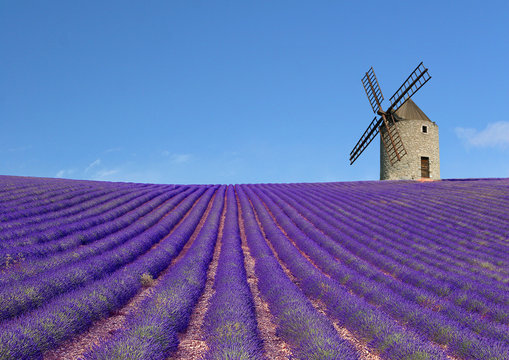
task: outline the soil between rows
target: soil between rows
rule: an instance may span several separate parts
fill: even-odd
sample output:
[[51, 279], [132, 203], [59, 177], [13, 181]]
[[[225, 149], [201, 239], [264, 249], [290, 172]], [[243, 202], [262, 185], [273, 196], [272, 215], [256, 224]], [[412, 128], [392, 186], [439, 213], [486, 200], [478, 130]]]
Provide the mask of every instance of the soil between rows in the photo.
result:
[[[155, 287], [160, 281], [160, 280], [187, 251], [198, 234], [204, 222], [204, 219], [210, 210], [215, 193], [209, 203], [205, 213], [193, 234], [179, 254], [170, 264], [166, 269], [162, 271], [154, 281], [150, 287], [143, 288], [123, 307], [115, 312], [112, 316], [98, 320], [85, 332], [65, 342], [57, 348], [44, 353], [43, 360], [77, 360], [84, 356], [87, 351], [91, 350], [94, 346], [102, 344], [111, 338], [115, 332], [122, 329], [129, 314], [134, 314], [143, 300], [151, 296]], [[179, 221], [169, 233], [157, 243], [153, 245], [149, 251], [154, 251], [164, 239], [171, 235], [191, 213], [201, 197], [199, 197], [186, 214]], [[175, 209], [184, 199], [174, 208]], [[171, 211], [164, 216], [165, 218]]]

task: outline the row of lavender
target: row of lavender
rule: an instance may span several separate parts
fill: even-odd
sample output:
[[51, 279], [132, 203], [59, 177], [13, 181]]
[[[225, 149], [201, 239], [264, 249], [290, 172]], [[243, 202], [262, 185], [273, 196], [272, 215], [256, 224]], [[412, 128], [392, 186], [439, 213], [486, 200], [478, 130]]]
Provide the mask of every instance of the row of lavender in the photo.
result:
[[[175, 231], [181, 228], [180, 222], [191, 221], [185, 233], [192, 231], [201, 217], [215, 189], [205, 186], [188, 189], [184, 187], [150, 186], [131, 184], [99, 184], [95, 187], [85, 183], [90, 192], [97, 192], [97, 187], [105, 187], [111, 193], [128, 190], [134, 198], [142, 196], [143, 201], [131, 204], [129, 199], [117, 206], [106, 206], [99, 215], [107, 216], [108, 221], [98, 224], [92, 222], [83, 227], [77, 242], [71, 238], [67, 239], [64, 231], [50, 239], [44, 239], [36, 244], [73, 244], [68, 246], [57, 246], [44, 257], [28, 260], [20, 257], [12, 264], [5, 263], [1, 270], [3, 285], [0, 289], [1, 322], [0, 327], [0, 359], [20, 358], [25, 359], [40, 358], [45, 351], [86, 330], [95, 320], [106, 317], [121, 307], [141, 289], [143, 277], [156, 276], [168, 266], [184, 245], [188, 238]], [[45, 207], [46, 200], [52, 198], [53, 194], [42, 193], [42, 206], [36, 205], [40, 192], [34, 192], [28, 187], [27, 192], [19, 191], [4, 203], [15, 208], [15, 203], [33, 195], [34, 206], [29, 207], [33, 215], [39, 208], [42, 214], [50, 214]], [[143, 198], [144, 188], [158, 193]], [[54, 213], [68, 211], [72, 204], [67, 207], [54, 209]], [[81, 183], [69, 185], [80, 189]], [[31, 248], [35, 244], [27, 244], [24, 248]], [[114, 212], [119, 205], [123, 211]], [[16, 225], [23, 227], [23, 220]], [[88, 217], [98, 216], [96, 212]], [[62, 183], [52, 185], [57, 188]], [[67, 218], [69, 225], [74, 223]]]
[[[48, 252], [46, 257], [27, 259], [19, 258], [14, 267], [4, 266], [2, 272], [5, 286], [0, 288], [0, 312], [3, 320], [0, 324], [0, 359], [42, 359], [46, 351], [85, 331], [96, 321], [111, 315], [141, 291], [144, 279], [157, 278], [164, 269], [168, 270], [153, 294], [139, 308], [144, 310], [131, 315], [124, 330], [87, 356], [109, 359], [117, 353], [127, 358], [153, 359], [163, 358], [176, 349], [177, 342], [176, 333], [186, 328], [191, 312], [205, 285], [205, 276], [218, 235], [219, 220], [224, 201], [224, 188], [195, 186], [188, 189], [165, 190], [159, 196], [165, 198], [154, 206], [154, 200], [146, 201], [152, 205], [147, 215], [138, 217], [133, 224], [113, 230], [109, 237], [97, 232], [97, 228], [91, 225], [88, 230], [96, 235], [77, 249], [73, 247]], [[261, 342], [257, 335], [257, 325], [251, 293], [248, 289], [239, 237], [235, 238], [226, 234], [218, 273], [226, 276], [216, 278], [216, 291], [206, 318], [210, 321], [210, 350], [207, 357], [218, 359], [234, 351], [262, 358]], [[233, 187], [228, 190], [230, 206], [224, 231], [228, 234], [238, 232], [236, 205]], [[226, 307], [222, 299], [231, 297], [232, 285], [237, 285], [236, 293], [237, 307]], [[192, 244], [177, 264], [171, 263], [189, 240]], [[65, 233], [43, 243], [63, 242]], [[251, 326], [246, 326], [246, 314], [250, 314]], [[229, 278], [232, 270], [239, 271], [235, 277]], [[199, 231], [199, 220], [207, 218]], [[131, 212], [136, 215], [145, 203]], [[232, 316], [238, 320], [232, 329]], [[226, 309], [230, 309], [230, 318], [225, 313]], [[120, 216], [109, 223], [119, 222]]]
[[[325, 252], [313, 241], [318, 239], [324, 235], [311, 238], [301, 231], [312, 224], [301, 223], [301, 229], [267, 198], [260, 198], [252, 189], [246, 188], [247, 192], [260, 220], [260, 225], [278, 257], [278, 261], [284, 264], [295, 278], [296, 282], [307, 296], [326, 305], [328, 316], [337, 321], [360, 338], [368, 340], [370, 348], [385, 358], [396, 359], [405, 359], [415, 355], [429, 359], [444, 359], [446, 354], [421, 339], [415, 332], [409, 331], [385, 313], [361, 298], [350, 293], [348, 288], [339, 280], [325, 272], [325, 266], [336, 268], [342, 266], [332, 256], [327, 257]], [[318, 263], [321, 259], [325, 265], [318, 269]], [[312, 256], [313, 264], [308, 258]]]
[[[24, 260], [12, 268], [4, 267], [4, 278], [16, 281], [1, 289], [0, 303], [4, 320], [17, 314], [18, 318], [1, 323], [0, 358], [41, 358], [46, 350], [84, 331], [95, 321], [108, 315], [123, 305], [139, 291], [143, 278], [157, 277], [162, 270], [167, 267], [195, 231], [207, 205], [212, 205], [204, 226], [186, 254], [162, 280], [163, 287], [158, 288], [156, 304], [152, 308], [147, 300], [142, 306], [143, 312], [131, 317], [142, 320], [137, 326], [135, 321], [129, 321], [129, 327], [103, 346], [108, 351], [117, 351], [134, 343], [142, 359], [157, 358], [175, 349], [176, 331], [184, 329], [190, 313], [203, 287], [205, 273], [216, 238], [223, 200], [220, 189], [214, 196], [215, 188], [194, 187], [186, 193], [165, 191], [165, 203], [152, 208], [148, 215], [130, 226], [138, 230], [137, 234], [119, 225], [119, 231], [112, 232], [115, 237], [101, 236], [93, 226], [89, 229], [97, 236], [86, 243], [83, 253], [72, 249], [72, 256], [62, 256], [70, 252], [55, 251], [53, 255], [37, 262]], [[255, 341], [248, 349], [260, 353], [260, 340], [256, 341], [256, 324], [252, 302], [244, 303], [246, 310], [251, 312], [252, 326], [244, 331], [244, 336]], [[231, 208], [226, 232], [236, 224], [235, 212]], [[160, 307], [165, 293], [169, 302], [166, 318]], [[220, 334], [215, 338], [216, 352], [221, 352], [220, 339]], [[111, 251], [103, 251], [93, 246], [99, 243], [109, 247]], [[233, 311], [244, 322], [245, 311]], [[222, 343], [231, 347], [229, 334]], [[195, 286], [201, 275], [202, 288]], [[230, 203], [235, 198], [230, 187]], [[225, 286], [222, 296], [230, 296]], [[222, 262], [221, 269], [228, 267], [228, 262]], [[125, 243], [119, 243], [118, 237], [125, 238]], [[157, 249], [146, 249], [156, 243]], [[98, 349], [93, 356], [102, 356]], [[44, 242], [51, 243], [59, 240], [52, 239]], [[161, 239], [161, 235], [169, 230], [168, 234]], [[223, 313], [218, 309], [216, 317]], [[230, 251], [224, 250], [226, 258]], [[204, 267], [195, 267], [202, 262]], [[207, 318], [214, 317], [213, 311]], [[137, 355], [129, 353], [128, 358]], [[212, 195], [216, 200], [210, 202]], [[209, 357], [218, 358], [211, 353]]]
[[[384, 359], [443, 359], [448, 353], [463, 359], [480, 358], [503, 359], [508, 357], [507, 318], [507, 225], [508, 182], [503, 180], [465, 183], [347, 183], [239, 186], [224, 188], [201, 186], [184, 187], [132, 184], [116, 184], [12, 178], [1, 178], [0, 205], [10, 217], [0, 228], [1, 250], [11, 250], [0, 270], [0, 358], [41, 358], [45, 351], [86, 330], [94, 321], [109, 316], [141, 291], [144, 276], [157, 278], [163, 270], [168, 269], [139, 311], [129, 315], [126, 327], [86, 356], [91, 359], [122, 358], [129, 349], [138, 349], [129, 358], [164, 359], [178, 347], [177, 333], [186, 329], [190, 314], [203, 290], [215, 246], [221, 249], [212, 297], [204, 321], [209, 349], [206, 359], [237, 358], [264, 358], [245, 270], [239, 223], [254, 260], [260, 293], [267, 302], [280, 336], [290, 345], [294, 358], [351, 359], [358, 357], [350, 343], [342, 339], [332, 322], [348, 329]], [[174, 265], [173, 261], [188, 241], [193, 243]], [[328, 317], [317, 311], [317, 304], [324, 304]], [[64, 201], [65, 206], [50, 205]], [[219, 222], [223, 212], [224, 225]]]
[[[170, 219], [163, 219], [137, 237], [130, 237], [125, 244], [113, 246], [111, 250], [61, 264], [44, 262], [53, 266], [37, 273], [26, 274], [22, 280], [11, 275], [22, 271], [28, 265], [26, 261], [6, 271], [16, 283], [5, 287], [1, 297], [4, 320], [0, 327], [0, 358], [40, 359], [45, 351], [84, 331], [96, 321], [107, 316], [121, 307], [141, 290], [142, 279], [146, 275], [156, 277], [165, 269], [169, 269], [152, 295], [139, 308], [144, 310], [130, 316], [125, 329], [86, 356], [94, 358], [111, 358], [133, 348], [137, 350], [123, 357], [150, 359], [163, 358], [176, 349], [178, 342], [176, 333], [185, 329], [192, 309], [203, 289], [205, 276], [218, 233], [218, 216], [223, 205], [222, 191], [195, 186], [188, 196], [177, 205], [177, 209], [168, 213], [171, 202], [159, 207]], [[262, 343], [258, 335], [253, 299], [248, 286], [240, 237], [235, 191], [231, 186], [228, 190], [228, 202], [222, 239], [220, 263], [215, 281], [215, 290], [205, 320], [210, 347], [206, 358], [217, 359], [232, 356], [263, 358]], [[298, 358], [356, 358], [352, 347], [339, 337], [328, 320], [314, 309], [293, 284], [290, 288], [299, 298], [290, 305], [283, 298], [268, 295], [272, 313], [280, 318], [277, 322]], [[180, 261], [168, 268], [172, 260], [189, 240], [204, 212], [208, 203], [211, 207], [204, 226]], [[172, 222], [173, 226], [168, 234], [162, 238], [158, 226]], [[263, 283], [272, 286], [269, 275], [273, 269], [266, 269], [259, 276], [264, 279]], [[47, 258], [60, 258], [65, 252], [56, 251]], [[284, 274], [280, 273], [282, 284], [291, 284]], [[233, 294], [235, 306], [225, 303], [224, 299], [231, 299]], [[90, 242], [86, 248], [106, 239], [102, 238]], [[157, 248], [146, 249], [155, 242]], [[192, 209], [182, 216], [194, 201]], [[316, 325], [326, 329], [317, 331]], [[265, 246], [262, 241], [255, 246]], [[176, 224], [177, 218], [184, 219]]]
[[[291, 240], [314, 263], [314, 267], [302, 260], [298, 262], [299, 255], [295, 247], [291, 248], [294, 253], [288, 257], [288, 267], [303, 266], [306, 270], [296, 268], [294, 273], [309, 277], [317, 267], [348, 291], [356, 295], [343, 313], [337, 313], [338, 305], [332, 301], [328, 313], [360, 336], [368, 339], [380, 350], [386, 348], [387, 343], [394, 344], [395, 338], [409, 345], [401, 334], [393, 335], [380, 330], [381, 324], [388, 324], [389, 320], [378, 318], [371, 312], [379, 309], [406, 328], [408, 333], [414, 333], [430, 342], [447, 346], [448, 351], [461, 358], [508, 358], [507, 297], [507, 263], [500, 257], [487, 257], [495, 247], [507, 255], [507, 246], [498, 240], [501, 234], [507, 234], [507, 196], [507, 180], [493, 197], [493, 203], [502, 206], [488, 213], [488, 223], [495, 224], [492, 230], [484, 228], [483, 236], [494, 236], [494, 244], [489, 251], [471, 246], [470, 238], [454, 239], [454, 232], [449, 232], [447, 257], [455, 249], [458, 253], [475, 250], [479, 253], [474, 259], [485, 258], [478, 268], [472, 267], [472, 257], [465, 259], [466, 264], [457, 263], [462, 275], [455, 273], [454, 265], [448, 262], [449, 270], [445, 270], [436, 257], [444, 254], [438, 245], [436, 253], [421, 251], [414, 257], [417, 244], [426, 250], [444, 242], [444, 238], [432, 236], [433, 232], [415, 231], [415, 226], [404, 226], [412, 221], [411, 211], [421, 211], [421, 218], [414, 219], [417, 223], [430, 221], [448, 211], [447, 203], [456, 204], [456, 197], [462, 197], [462, 192], [454, 193], [447, 198], [448, 193], [439, 189], [450, 185], [446, 182], [426, 185], [430, 191], [413, 182], [408, 190], [411, 195], [421, 195], [408, 204], [398, 194], [404, 184], [392, 183], [352, 190], [362, 195], [353, 197], [351, 189], [341, 189], [342, 184], [316, 185], [280, 185], [252, 186], [252, 190], [263, 199]], [[477, 195], [480, 203], [456, 210], [455, 219], [460, 219], [466, 224], [486, 215], [481, 209], [491, 199], [486, 192]], [[314, 296], [326, 302], [334, 298], [324, 297], [333, 287], [324, 276], [314, 278], [311, 284], [323, 288], [307, 289], [309, 296]], [[442, 210], [431, 213], [426, 200], [437, 201], [430, 192], [439, 190]], [[378, 194], [385, 205], [391, 197], [399, 202], [383, 211], [377, 207]], [[361, 316], [359, 311], [369, 315], [371, 324], [359, 323]], [[360, 302], [366, 302], [368, 307], [357, 310]], [[488, 273], [482, 271], [488, 261], [491, 266]], [[345, 293], [335, 298], [347, 299], [349, 294]], [[285, 263], [284, 253], [281, 249], [281, 259]], [[500, 276], [491, 276], [494, 271]], [[279, 213], [282, 209], [287, 217]], [[397, 346], [401, 351], [405, 346]]]
[[185, 254], [160, 280], [140, 307], [143, 310], [130, 314], [126, 326], [109, 340], [93, 349], [86, 355], [87, 359], [95, 360], [117, 358], [142, 359], [165, 359], [179, 347], [177, 333], [186, 329], [192, 310], [203, 290], [214, 247], [220, 249], [214, 284], [214, 293], [209, 302], [203, 325], [208, 349], [203, 355], [203, 359], [266, 359], [258, 332], [253, 298], [247, 281], [237, 207], [237, 200], [244, 215], [240, 216], [246, 238], [256, 260], [256, 270], [261, 290], [268, 303], [278, 328], [278, 333], [291, 345], [295, 359], [356, 359], [357, 355], [351, 344], [340, 338], [329, 320], [315, 309], [298, 288], [286, 276], [270, 251], [256, 224], [256, 217], [242, 192], [238, 201], [234, 189], [231, 185], [226, 192], [225, 206], [223, 210], [224, 222], [220, 225], [218, 217], [223, 200], [223, 188], [216, 194], [213, 205], [202, 228], [196, 230], [197, 236]]

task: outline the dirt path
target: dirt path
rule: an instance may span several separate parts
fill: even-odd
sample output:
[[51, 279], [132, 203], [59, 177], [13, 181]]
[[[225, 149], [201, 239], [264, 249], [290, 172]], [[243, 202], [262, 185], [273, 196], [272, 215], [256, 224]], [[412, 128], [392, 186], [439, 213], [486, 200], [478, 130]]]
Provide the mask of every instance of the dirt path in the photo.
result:
[[[380, 360], [381, 358], [372, 351], [369, 348], [365, 342], [358, 339], [344, 327], [342, 327], [328, 315], [326, 310], [327, 308], [324, 303], [308, 297], [314, 308], [328, 318], [332, 323], [339, 336], [352, 344], [355, 348], [359, 356], [360, 360]], [[285, 273], [292, 282], [298, 286], [299, 286], [300, 282], [284, 264], [278, 255], [275, 249], [266, 236], [261, 223], [256, 212], [255, 213], [255, 217], [266, 242]], [[259, 198], [259, 199], [275, 223], [285, 236], [313, 266], [323, 274], [329, 277], [331, 277], [322, 271], [316, 265], [308, 256], [299, 249], [291, 238], [287, 234], [277, 222], [274, 216], [265, 203]]]
[[255, 261], [250, 253], [246, 238], [241, 206], [237, 195], [237, 201], [239, 220], [239, 225], [242, 243], [242, 247], [244, 254], [244, 261], [247, 274], [247, 279], [254, 301], [258, 327], [264, 346], [264, 351], [267, 357], [272, 360], [286, 360], [290, 358], [291, 352], [289, 345], [276, 334], [276, 325], [272, 320], [272, 315], [270, 312], [268, 304], [261, 296], [258, 286], [258, 280], [255, 273]]
[[327, 306], [321, 301], [314, 299], [310, 299], [311, 303], [317, 310], [328, 318], [332, 323], [334, 327], [340, 336], [344, 339], [348, 341], [354, 346], [356, 350], [360, 360], [381, 360], [381, 358], [370, 349], [365, 341], [360, 340], [357, 338], [345, 327], [340, 326], [339, 323], [327, 314]]
[[[57, 348], [44, 353], [44, 360], [76, 360], [81, 357], [95, 345], [103, 343], [111, 338], [115, 332], [124, 326], [127, 316], [137, 310], [142, 301], [153, 294], [155, 286], [159, 283], [160, 280], [187, 251], [196, 238], [203, 225], [212, 205], [215, 193], [210, 201], [206, 210], [196, 229], [182, 250], [179, 254], [164, 271], [160, 273], [158, 277], [150, 287], [144, 288], [128, 302], [128, 304], [118, 310], [111, 316], [97, 321], [85, 332], [65, 342]], [[181, 220], [176, 225], [167, 236], [154, 245], [149, 251], [154, 250], [159, 244], [163, 240], [171, 235], [187, 217], [198, 203], [199, 199], [197, 199], [191, 208]]]
[[[328, 317], [341, 337], [351, 342], [357, 350], [361, 360], [380, 360], [381, 358], [369, 348], [366, 342], [357, 338], [345, 327], [341, 327], [335, 319], [327, 314], [327, 306], [321, 301], [314, 299], [309, 299], [315, 308], [320, 312]], [[295, 243], [277, 222], [274, 216], [267, 206], [259, 196], [258, 198], [264, 206], [275, 223], [287, 238], [308, 261], [319, 271], [326, 276], [330, 278], [330, 275], [322, 271], [310, 257], [299, 249]], [[274, 253], [280, 264], [289, 278], [296, 284], [298, 285], [298, 280], [292, 275], [290, 271], [280, 260], [270, 242], [266, 239], [269, 246]], [[299, 213], [303, 218], [319, 231], [326, 235], [309, 220], [304, 215]], [[431, 344], [438, 347], [447, 352], [447, 347], [434, 343]], [[401, 323], [398, 319], [393, 318], [401, 327], [408, 328], [405, 324]], [[459, 359], [451, 355], [446, 355], [448, 360], [459, 360]], [[350, 289], [349, 293], [354, 296], [358, 296]], [[298, 212], [292, 205], [288, 204], [290, 206], [296, 211]], [[260, 227], [261, 225], [257, 216], [257, 220]], [[334, 257], [338, 262], [342, 262], [340, 260]], [[391, 274], [387, 274], [387, 276], [392, 276]]]
[[[329, 278], [331, 278], [331, 276], [323, 271], [320, 267], [318, 267], [314, 261], [310, 258], [308, 254], [301, 250], [300, 248], [295, 242], [287, 233], [284, 228], [283, 229], [279, 223], [278, 223], [276, 218], [272, 212], [268, 207], [264, 201], [258, 196], [259, 200], [266, 210], [275, 224], [278, 228], [285, 236], [290, 242], [308, 262], [309, 262], [319, 271], [325, 276]], [[260, 222], [258, 226], [261, 226]], [[270, 248], [274, 251], [274, 249]], [[267, 238], [266, 241], [268, 241]]]
[[184, 360], [199, 359], [208, 350], [208, 346], [204, 340], [205, 336], [202, 326], [206, 312], [208, 308], [210, 299], [214, 292], [213, 287], [215, 276], [217, 271], [218, 263], [222, 240], [226, 210], [227, 199], [227, 195], [225, 194], [223, 210], [212, 260], [207, 271], [207, 275], [206, 286], [195, 307], [191, 315], [189, 324], [185, 332], [178, 335], [180, 343], [176, 352], [168, 360]]

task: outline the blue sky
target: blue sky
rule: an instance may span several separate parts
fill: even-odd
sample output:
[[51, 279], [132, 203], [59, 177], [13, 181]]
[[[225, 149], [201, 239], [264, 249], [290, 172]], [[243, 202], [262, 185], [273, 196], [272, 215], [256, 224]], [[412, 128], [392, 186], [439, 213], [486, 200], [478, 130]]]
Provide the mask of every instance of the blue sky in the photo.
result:
[[509, 3], [505, 1], [431, 1], [427, 2], [391, 1], [150, 1], [0, 1], [0, 174], [102, 180], [166, 183], [239, 183], [377, 180], [379, 175], [379, 143], [372, 143], [352, 167], [347, 156], [373, 117], [360, 80], [366, 70], [373, 66], [387, 100], [421, 60], [429, 69], [432, 79], [412, 98], [440, 128], [441, 178], [509, 177]]

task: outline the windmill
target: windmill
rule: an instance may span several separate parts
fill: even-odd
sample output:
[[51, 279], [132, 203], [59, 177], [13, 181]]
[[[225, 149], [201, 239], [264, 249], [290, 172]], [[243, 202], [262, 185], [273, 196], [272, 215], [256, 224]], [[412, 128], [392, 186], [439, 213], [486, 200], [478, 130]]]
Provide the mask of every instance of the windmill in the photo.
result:
[[[400, 122], [405, 119], [402, 114], [412, 114], [412, 120], [427, 121], [435, 126], [410, 98], [431, 78], [428, 71], [421, 62], [403, 83], [390, 99], [390, 104], [387, 109], [383, 111], [382, 104], [384, 98], [372, 66], [362, 79], [362, 83], [373, 111], [376, 115], [354, 147], [350, 154], [350, 164], [352, 165], [372, 141], [380, 133], [381, 144], [381, 179], [390, 178], [416, 178], [413, 173], [415, 169], [412, 163], [408, 165], [408, 161], [417, 162], [417, 155], [413, 154], [415, 149], [422, 155], [423, 150], [420, 148], [415, 129], [420, 128], [423, 133], [427, 133], [428, 124], [416, 126], [414, 122], [410, 128], [414, 129], [409, 134], [406, 127], [403, 132], [397, 127], [402, 127]], [[429, 156], [420, 156], [422, 172], [420, 177], [429, 177]], [[387, 171], [383, 167], [399, 168], [397, 177], [384, 177], [382, 173]], [[430, 142], [429, 137], [420, 139], [429, 143], [429, 147], [436, 147], [436, 152], [438, 157], [438, 128], [436, 128], [436, 145], [434, 140]], [[424, 172], [423, 168], [425, 164], [423, 159], [428, 159], [428, 176]], [[402, 158], [407, 157], [410, 151], [412, 159], [402, 162]], [[411, 175], [404, 175], [403, 171], [411, 171]], [[439, 170], [434, 172], [435, 177], [439, 176]]]

